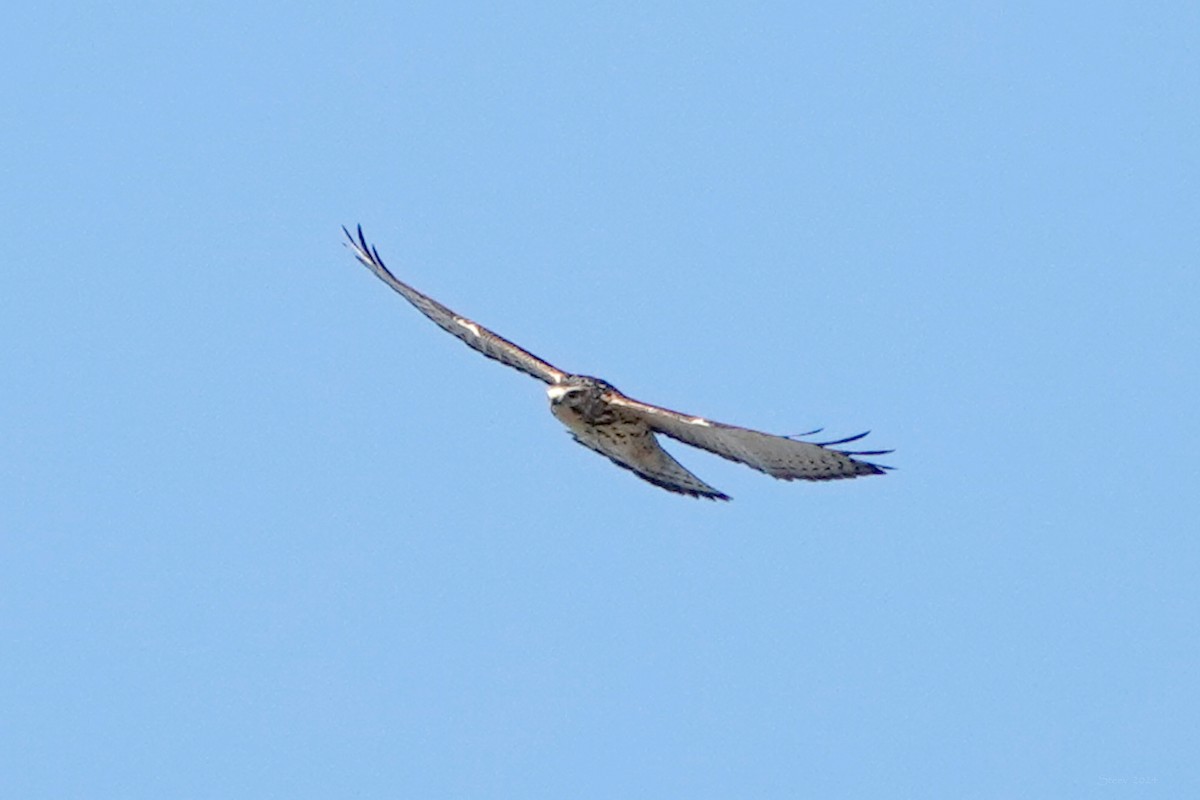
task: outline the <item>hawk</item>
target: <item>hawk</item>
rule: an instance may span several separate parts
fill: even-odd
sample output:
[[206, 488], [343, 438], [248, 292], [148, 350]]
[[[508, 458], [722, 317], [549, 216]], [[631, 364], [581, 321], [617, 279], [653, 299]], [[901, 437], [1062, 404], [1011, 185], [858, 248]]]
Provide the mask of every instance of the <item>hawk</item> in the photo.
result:
[[864, 438], [867, 432], [835, 441], [816, 443], [730, 425], [644, 403], [624, 395], [612, 385], [595, 377], [567, 373], [400, 281], [385, 265], [358, 225], [356, 236], [343, 227], [354, 257], [433, 322], [480, 353], [546, 383], [551, 413], [568, 428], [576, 441], [654, 485], [679, 494], [714, 500], [732, 499], [691, 473], [662, 448], [655, 434], [660, 434], [748, 466], [778, 479], [820, 481], [884, 474], [886, 468], [854, 457], [884, 455], [892, 450], [849, 451], [831, 448]]

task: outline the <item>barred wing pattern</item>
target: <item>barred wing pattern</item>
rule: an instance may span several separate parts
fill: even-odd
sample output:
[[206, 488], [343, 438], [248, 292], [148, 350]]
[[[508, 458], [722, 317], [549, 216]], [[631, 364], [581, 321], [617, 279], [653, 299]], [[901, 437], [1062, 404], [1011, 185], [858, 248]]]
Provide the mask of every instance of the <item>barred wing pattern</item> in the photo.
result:
[[366, 242], [360, 225], [356, 236], [343, 227], [349, 246], [359, 261], [431, 320], [481, 354], [549, 384], [560, 384], [567, 374], [529, 352], [467, 318], [458, 315], [446, 307], [396, 278], [384, 264], [376, 249]]
[[642, 421], [630, 424], [594, 426], [572, 430], [573, 438], [580, 444], [606, 457], [612, 462], [654, 485], [675, 493], [715, 500], [730, 500], [729, 496], [709, 485], [688, 470], [662, 448], [654, 435]]
[[852, 456], [882, 455], [893, 451], [889, 450], [867, 451], [846, 451], [831, 449], [830, 445], [844, 444], [866, 437], [866, 433], [831, 442], [812, 443], [712, 421], [640, 402], [616, 392], [608, 392], [603, 399], [612, 406], [630, 411], [640, 418], [654, 431], [742, 464], [779, 479], [820, 481], [851, 478], [867, 475], [883, 474], [889, 468], [859, 460]]

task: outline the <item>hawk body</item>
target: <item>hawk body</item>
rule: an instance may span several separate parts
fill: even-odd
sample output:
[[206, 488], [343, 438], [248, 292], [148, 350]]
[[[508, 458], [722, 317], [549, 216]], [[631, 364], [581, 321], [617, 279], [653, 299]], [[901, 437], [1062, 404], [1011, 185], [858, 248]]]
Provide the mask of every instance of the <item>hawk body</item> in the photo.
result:
[[553, 385], [546, 391], [551, 401], [551, 413], [568, 428], [577, 442], [607, 457], [619, 466], [630, 470], [645, 480], [667, 490], [698, 497], [727, 500], [728, 496], [705, 483], [685, 468], [661, 447], [646, 421], [630, 411], [613, 404], [610, 399], [621, 394], [608, 383], [596, 378], [570, 375], [561, 384]]
[[433, 322], [484, 355], [547, 383], [552, 414], [569, 429], [576, 441], [653, 484], [675, 493], [717, 500], [730, 500], [729, 496], [700, 480], [662, 448], [655, 434], [661, 434], [743, 464], [778, 479], [822, 481], [885, 473], [886, 468], [854, 457], [886, 454], [891, 450], [851, 451], [831, 447], [861, 439], [866, 433], [821, 444], [725, 424], [647, 404], [625, 396], [612, 385], [595, 377], [569, 374], [403, 283], [385, 266], [377, 251], [367, 243], [359, 226], [356, 237], [344, 229], [356, 258]]

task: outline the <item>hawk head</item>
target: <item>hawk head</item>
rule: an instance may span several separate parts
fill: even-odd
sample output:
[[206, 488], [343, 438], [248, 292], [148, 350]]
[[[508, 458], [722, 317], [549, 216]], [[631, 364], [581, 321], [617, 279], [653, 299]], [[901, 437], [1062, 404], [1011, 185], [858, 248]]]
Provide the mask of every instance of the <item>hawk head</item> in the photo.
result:
[[593, 417], [604, 405], [602, 397], [605, 392], [619, 392], [608, 382], [594, 377], [581, 375], [569, 375], [560, 383], [551, 386], [546, 390], [553, 410], [570, 409], [585, 417]]

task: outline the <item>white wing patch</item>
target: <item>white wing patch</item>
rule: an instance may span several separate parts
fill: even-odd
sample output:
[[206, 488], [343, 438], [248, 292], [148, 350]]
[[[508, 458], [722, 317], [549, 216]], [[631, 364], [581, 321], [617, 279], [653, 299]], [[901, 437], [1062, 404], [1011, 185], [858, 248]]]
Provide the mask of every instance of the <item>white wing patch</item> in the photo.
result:
[[703, 418], [695, 417], [687, 421], [691, 424], [706, 427], [711, 427], [711, 423]]
[[461, 318], [455, 317], [454, 320], [456, 324], [477, 336], [481, 335], [479, 326], [467, 320]]

